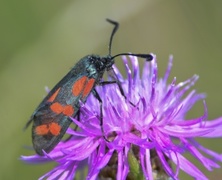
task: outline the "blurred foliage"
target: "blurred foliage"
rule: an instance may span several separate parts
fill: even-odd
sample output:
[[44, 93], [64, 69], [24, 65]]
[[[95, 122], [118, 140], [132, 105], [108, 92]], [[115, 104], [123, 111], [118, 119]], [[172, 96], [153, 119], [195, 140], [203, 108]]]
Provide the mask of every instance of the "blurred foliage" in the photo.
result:
[[[206, 101], [209, 109], [209, 119], [213, 119], [221, 115], [220, 105], [222, 101], [221, 94], [222, 90], [221, 79], [222, 73], [221, 69], [222, 61], [221, 45], [222, 41], [222, 25], [221, 21], [222, 15], [222, 1], [198, 0], [194, 1], [190, 0], [185, 1], [179, 0], [143, 0], [139, 1], [129, 0], [120, 0], [106, 1], [102, 0], [88, 1], [69, 0], [65, 1], [53, 0], [43, 0], [33, 1], [23, 0], [19, 1], [13, 0], [1, 0], [0, 5], [0, 20], [1, 24], [0, 33], [0, 79], [1, 83], [0, 104], [1, 123], [2, 127], [0, 141], [1, 160], [0, 165], [0, 179], [36, 179], [49, 170], [53, 165], [30, 166], [18, 161], [19, 156], [34, 153], [26, 147], [31, 145], [31, 139], [30, 128], [23, 133], [22, 129], [33, 111], [45, 94], [44, 88], [47, 84], [51, 89], [61, 78], [79, 59], [87, 54], [95, 53], [105, 55], [108, 51], [108, 41], [112, 27], [104, 19], [110, 18], [120, 22], [120, 28], [114, 39], [112, 53], [127, 52], [157, 53], [161, 76], [167, 64], [169, 54], [174, 54], [174, 66], [171, 77], [177, 76], [178, 82], [186, 79], [195, 74], [200, 74], [200, 79], [195, 87], [200, 92], [206, 92], [208, 96]], [[220, 140], [200, 140], [203, 144], [214, 150], [221, 152], [222, 148], [218, 146]], [[196, 117], [203, 114], [203, 104], [199, 103], [189, 115], [189, 117]], [[202, 168], [210, 179], [219, 179], [222, 175], [221, 169], [208, 172]], [[186, 175], [182, 178], [190, 179]], [[120, 68], [121, 63], [116, 62]]]

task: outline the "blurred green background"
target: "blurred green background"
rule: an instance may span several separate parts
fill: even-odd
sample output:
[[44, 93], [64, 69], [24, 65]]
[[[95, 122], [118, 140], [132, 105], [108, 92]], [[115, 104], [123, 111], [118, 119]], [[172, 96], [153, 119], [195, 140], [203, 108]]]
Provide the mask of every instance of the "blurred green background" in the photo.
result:
[[[171, 78], [176, 75], [179, 83], [195, 74], [200, 75], [200, 79], [195, 87], [200, 92], [206, 92], [210, 120], [222, 115], [221, 107], [222, 99], [221, 93], [222, 89], [221, 79], [222, 73], [222, 10], [222, 1], [194, 0], [142, 0], [138, 1], [132, 0], [114, 0], [110, 1], [100, 0], [89, 1], [79, 0], [41, 0], [35, 1], [23, 0], [19, 1], [15, 0], [1, 0], [0, 5], [0, 75], [0, 113], [1, 117], [0, 156], [0, 179], [30, 179], [36, 179], [46, 172], [51, 169], [52, 165], [36, 166], [27, 165], [17, 160], [22, 155], [33, 154], [24, 147], [31, 145], [31, 127], [23, 133], [22, 129], [32, 113], [45, 94], [44, 87], [47, 86], [51, 88], [58, 82], [81, 57], [92, 53], [104, 55], [108, 53], [108, 42], [112, 26], [106, 22], [104, 18], [110, 18], [120, 23], [120, 28], [114, 39], [112, 54], [123, 52], [147, 53], [152, 52], [157, 54], [161, 76], [166, 68], [169, 54], [174, 54], [174, 64]], [[216, 140], [200, 140], [204, 145], [218, 152], [222, 152], [221, 138]], [[212, 172], [208, 172], [202, 168], [205, 174], [211, 179], [219, 179], [222, 175], [221, 169], [217, 169]], [[200, 102], [189, 115], [189, 117], [197, 117], [203, 114], [203, 106]], [[182, 173], [182, 179], [192, 179]], [[116, 62], [119, 68], [121, 63]]]

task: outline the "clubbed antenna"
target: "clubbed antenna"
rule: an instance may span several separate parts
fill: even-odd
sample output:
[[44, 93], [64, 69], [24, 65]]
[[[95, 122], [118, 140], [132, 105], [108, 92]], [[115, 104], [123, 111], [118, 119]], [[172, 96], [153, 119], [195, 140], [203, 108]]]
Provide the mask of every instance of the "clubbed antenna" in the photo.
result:
[[114, 25], [114, 27], [110, 37], [109, 48], [109, 54], [111, 57], [111, 50], [113, 37], [117, 30], [118, 30], [119, 24], [119, 23], [109, 19], [106, 19], [108, 22]]
[[153, 60], [153, 55], [151, 54], [141, 54], [127, 53], [121, 53], [119, 54], [118, 54], [114, 56], [112, 56], [112, 60], [113, 59], [116, 57], [124, 55], [134, 56], [146, 59], [146, 61], [150, 61]]

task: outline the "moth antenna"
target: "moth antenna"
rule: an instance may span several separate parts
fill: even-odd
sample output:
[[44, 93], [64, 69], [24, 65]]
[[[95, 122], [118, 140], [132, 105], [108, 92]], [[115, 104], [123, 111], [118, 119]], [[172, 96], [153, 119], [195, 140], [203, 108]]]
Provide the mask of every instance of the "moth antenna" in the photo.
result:
[[146, 59], [146, 61], [150, 61], [154, 59], [152, 58], [154, 58], [152, 54], [141, 54], [127, 53], [122, 53], [118, 54], [114, 56], [112, 56], [112, 60], [113, 59], [116, 57], [124, 55], [134, 56]]
[[105, 19], [108, 20], [106, 21], [114, 25], [114, 27], [110, 37], [109, 46], [109, 54], [111, 57], [111, 55], [112, 42], [114, 35], [118, 29], [119, 25], [119, 23], [115, 21], [109, 19]]

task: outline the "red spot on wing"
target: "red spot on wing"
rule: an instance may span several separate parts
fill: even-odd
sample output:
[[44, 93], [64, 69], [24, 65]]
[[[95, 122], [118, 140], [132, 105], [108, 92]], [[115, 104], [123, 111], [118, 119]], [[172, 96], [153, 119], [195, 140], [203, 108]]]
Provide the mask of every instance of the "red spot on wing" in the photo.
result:
[[44, 135], [48, 134], [49, 130], [48, 126], [46, 125], [40, 125], [35, 128], [35, 133], [38, 135]]
[[53, 102], [57, 96], [60, 90], [60, 88], [58, 88], [55, 92], [48, 100], [48, 102]]
[[67, 116], [72, 116], [74, 112], [74, 108], [70, 105], [66, 105], [64, 106], [57, 102], [53, 103], [50, 107], [50, 108], [54, 113], [58, 114], [62, 113]]
[[88, 96], [88, 95], [91, 91], [95, 83], [95, 79], [92, 79], [88, 80], [87, 84], [86, 84], [82, 94], [84, 98], [85, 97]]
[[74, 108], [70, 105], [66, 105], [63, 110], [63, 114], [67, 116], [72, 116], [74, 112]]
[[49, 124], [49, 130], [52, 135], [56, 136], [60, 134], [61, 128], [61, 126], [57, 123], [53, 122]]
[[63, 113], [62, 112], [64, 108], [60, 103], [56, 102], [54, 103], [50, 106], [50, 108], [51, 110], [57, 114]]
[[82, 77], [76, 81], [73, 85], [72, 90], [73, 95], [75, 96], [79, 96], [83, 90], [84, 87], [86, 83], [87, 78], [88, 77], [84, 76]]
[[49, 124], [46, 124], [40, 125], [35, 128], [35, 132], [37, 135], [41, 135], [42, 136], [46, 135], [50, 133], [55, 136], [59, 135], [61, 130], [61, 126], [57, 123], [53, 122]]

